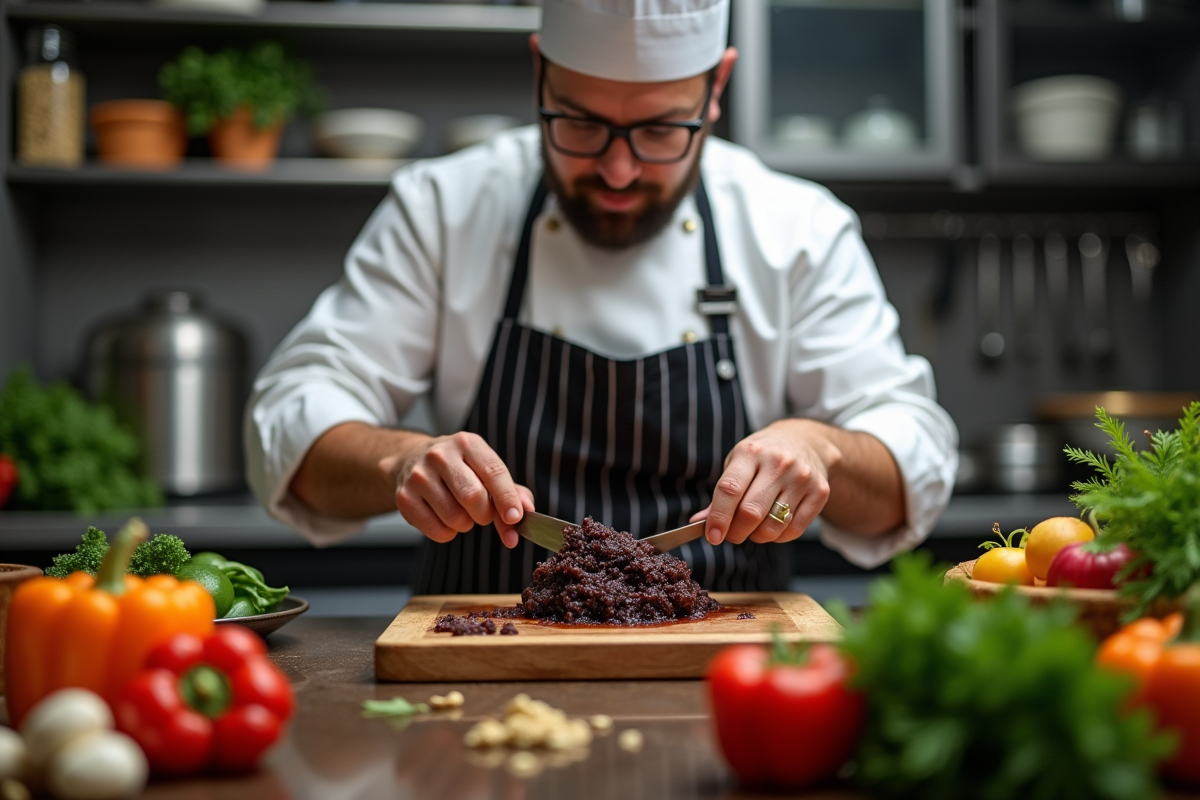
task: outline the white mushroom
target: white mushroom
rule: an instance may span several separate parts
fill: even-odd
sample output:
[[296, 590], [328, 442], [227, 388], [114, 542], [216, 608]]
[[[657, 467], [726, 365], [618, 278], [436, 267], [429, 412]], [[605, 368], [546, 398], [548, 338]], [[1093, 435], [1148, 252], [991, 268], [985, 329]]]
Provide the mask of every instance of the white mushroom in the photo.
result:
[[139, 794], [146, 784], [148, 769], [146, 758], [136, 743], [123, 733], [107, 730], [99, 730], [78, 737], [59, 750], [49, 763], [47, 770], [47, 787], [61, 800], [118, 800]]
[[37, 704], [30, 712], [21, 725], [20, 731], [25, 740], [29, 759], [33, 766], [38, 769], [44, 768], [59, 750], [82, 735], [99, 730], [112, 730], [113, 718], [108, 706], [98, 695], [85, 689], [69, 688], [52, 693]]

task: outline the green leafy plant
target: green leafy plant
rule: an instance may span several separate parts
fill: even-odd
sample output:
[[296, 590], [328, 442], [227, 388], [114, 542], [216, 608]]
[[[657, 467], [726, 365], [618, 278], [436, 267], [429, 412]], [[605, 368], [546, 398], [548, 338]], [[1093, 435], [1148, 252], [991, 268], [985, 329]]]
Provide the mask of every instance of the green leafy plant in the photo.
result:
[[856, 621], [842, 609], [836, 612], [847, 628], [842, 648], [857, 670], [853, 683], [868, 699], [868, 723], [857, 754], [857, 778], [876, 792], [890, 796], [1000, 800], [1008, 798], [1099, 798], [1139, 800], [1157, 795], [1154, 764], [1169, 752], [1171, 739], [1156, 735], [1146, 712], [1129, 713], [1122, 705], [1130, 688], [1129, 681], [1094, 665], [1095, 642], [1073, 622], [1074, 610], [1065, 606], [1035, 608], [1010, 588], [990, 602], [975, 602], [960, 583], [943, 584], [943, 574], [923, 555], [909, 555], [894, 561], [894, 576], [873, 583], [868, 610]]
[[162, 505], [162, 496], [155, 484], [138, 476], [136, 468], [140, 446], [136, 436], [118, 422], [110, 407], [87, 403], [76, 390], [62, 382], [43, 387], [39, 385], [28, 368], [19, 368], [10, 374], [0, 395], [0, 451], [15, 459], [20, 477], [8, 504], [14, 509], [69, 510], [85, 513], [106, 509], [140, 508]]
[[1200, 578], [1200, 401], [1185, 408], [1177, 430], [1149, 434], [1149, 449], [1137, 451], [1122, 422], [1097, 407], [1097, 426], [1108, 436], [1116, 457], [1111, 463], [1105, 455], [1067, 446], [1066, 453], [1071, 460], [1094, 468], [1098, 475], [1072, 484], [1077, 493], [1070, 498], [1077, 506], [1093, 513], [1103, 529], [1105, 538], [1125, 543], [1139, 555], [1119, 576], [1131, 578], [1120, 591], [1138, 601], [1129, 617], [1143, 615], [1156, 600], [1179, 597]]
[[314, 114], [321, 106], [320, 94], [313, 80], [310, 66], [304, 61], [290, 57], [279, 42], [260, 42], [245, 52], [232, 47], [210, 55], [195, 46], [186, 48], [177, 59], [161, 68], [158, 79], [165, 98], [184, 114], [189, 132], [194, 135], [204, 134], [243, 107], [249, 111], [256, 127], [263, 128], [288, 119], [298, 110]]

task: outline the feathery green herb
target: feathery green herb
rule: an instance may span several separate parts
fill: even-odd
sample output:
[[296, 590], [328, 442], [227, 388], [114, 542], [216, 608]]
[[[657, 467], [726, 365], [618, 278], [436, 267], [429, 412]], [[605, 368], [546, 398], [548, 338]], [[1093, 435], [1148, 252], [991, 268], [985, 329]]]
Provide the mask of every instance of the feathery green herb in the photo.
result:
[[1185, 408], [1177, 430], [1150, 434], [1149, 449], [1138, 451], [1122, 422], [1097, 407], [1097, 427], [1107, 434], [1116, 456], [1112, 462], [1104, 455], [1072, 447], [1065, 448], [1070, 460], [1094, 468], [1098, 475], [1072, 484], [1076, 492], [1071, 498], [1079, 508], [1093, 511], [1107, 538], [1125, 543], [1140, 556], [1124, 570], [1121, 577], [1134, 576], [1121, 590], [1138, 601], [1130, 616], [1140, 616], [1157, 600], [1179, 597], [1200, 578], [1200, 401]]
[[942, 574], [923, 554], [896, 558], [893, 577], [877, 581], [871, 588], [869, 608], [859, 620], [850, 619], [843, 608], [837, 614], [847, 627], [842, 648], [856, 666], [855, 684], [868, 697], [868, 722], [857, 756], [857, 779], [885, 796], [995, 800], [1039, 798], [1143, 800], [1157, 795], [1154, 764], [1169, 751], [1171, 740], [1156, 735], [1147, 712], [1126, 713], [1122, 705], [1130, 686], [1127, 679], [1099, 669], [1093, 661], [1096, 646], [1085, 631], [1073, 624], [1074, 612], [1068, 607], [1035, 608], [1010, 588], [988, 603], [973, 601], [965, 587], [955, 583], [944, 586]]

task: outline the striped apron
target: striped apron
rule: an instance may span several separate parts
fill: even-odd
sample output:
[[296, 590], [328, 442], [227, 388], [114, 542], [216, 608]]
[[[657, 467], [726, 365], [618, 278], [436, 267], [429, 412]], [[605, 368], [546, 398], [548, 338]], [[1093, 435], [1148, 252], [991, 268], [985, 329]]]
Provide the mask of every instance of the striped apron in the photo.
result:
[[[477, 395], [463, 430], [479, 434], [504, 461], [516, 481], [530, 487], [538, 511], [576, 522], [588, 515], [614, 528], [644, 537], [686, 524], [690, 516], [708, 505], [728, 452], [749, 432], [726, 315], [710, 315], [711, 337], [633, 360], [610, 359], [560, 338], [517, 323], [527, 278], [533, 225], [544, 205], [547, 189], [540, 181], [525, 217], [503, 317], [499, 322]], [[491, 524], [441, 544], [423, 540], [413, 581], [416, 593], [517, 593], [529, 585], [535, 565], [550, 553], [522, 538], [514, 550], [505, 549]], [[785, 590], [790, 570], [786, 548], [770, 544], [712, 545], [702, 538], [672, 551], [687, 562], [705, 589], [720, 591]], [[694, 195], [703, 230], [708, 286], [722, 287], [724, 279], [709, 202], [701, 180]]]

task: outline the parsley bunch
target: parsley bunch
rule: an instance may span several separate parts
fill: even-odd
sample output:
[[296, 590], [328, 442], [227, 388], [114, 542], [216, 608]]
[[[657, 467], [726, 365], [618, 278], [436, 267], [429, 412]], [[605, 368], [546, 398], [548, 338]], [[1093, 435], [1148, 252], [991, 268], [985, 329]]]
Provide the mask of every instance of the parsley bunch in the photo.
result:
[[1156, 735], [1146, 712], [1129, 713], [1121, 707], [1130, 686], [1127, 680], [1099, 669], [1093, 662], [1095, 643], [1075, 624], [1069, 607], [1032, 608], [1026, 599], [1009, 590], [989, 602], [972, 601], [966, 588], [956, 583], [946, 584], [924, 555], [899, 557], [894, 563], [894, 576], [872, 585], [870, 607], [858, 622], [841, 613], [847, 629], [842, 649], [856, 666], [855, 684], [868, 698], [868, 721], [858, 754], [857, 774], [860, 781], [881, 794], [938, 799], [1076, 798], [1143, 799], [1157, 795], [1154, 765], [1169, 749], [1170, 741]]
[[1200, 402], [1185, 408], [1177, 430], [1151, 434], [1149, 450], [1137, 452], [1122, 423], [1097, 407], [1097, 427], [1106, 433], [1117, 456], [1111, 464], [1106, 456], [1071, 447], [1065, 448], [1070, 460], [1093, 467], [1099, 474], [1086, 481], [1074, 483], [1072, 501], [1081, 508], [1093, 512], [1108, 538], [1125, 543], [1140, 556], [1124, 570], [1124, 576], [1134, 576], [1121, 590], [1138, 601], [1132, 616], [1142, 616], [1155, 600], [1179, 597], [1200, 578]]
[[40, 387], [27, 367], [13, 371], [0, 394], [0, 451], [12, 457], [17, 463], [19, 480], [10, 503], [14, 509], [67, 510], [88, 513], [100, 510], [159, 506], [163, 500], [157, 486], [136, 473], [139, 443], [134, 434], [118, 423], [110, 407], [88, 404], [77, 391], [64, 383]]

